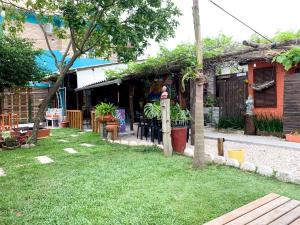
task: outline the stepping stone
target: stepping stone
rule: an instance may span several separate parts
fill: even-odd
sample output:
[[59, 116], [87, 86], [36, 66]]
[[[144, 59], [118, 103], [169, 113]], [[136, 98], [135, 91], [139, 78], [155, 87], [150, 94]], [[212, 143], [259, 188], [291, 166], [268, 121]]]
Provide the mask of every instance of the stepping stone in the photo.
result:
[[71, 148], [65, 148], [64, 151], [69, 152], [67, 153], [73, 154], [78, 153], [75, 149]]
[[60, 139], [59, 138], [58, 142], [66, 143], [70, 142], [68, 140]]
[[53, 163], [54, 161], [50, 158], [46, 156], [37, 156], [39, 157], [35, 157], [40, 163], [45, 164]]
[[78, 137], [80, 135], [73, 134], [69, 136], [73, 137]]
[[5, 172], [1, 167], [0, 170], [0, 177], [6, 176]]
[[86, 147], [92, 147], [96, 145], [85, 143], [79, 145]]

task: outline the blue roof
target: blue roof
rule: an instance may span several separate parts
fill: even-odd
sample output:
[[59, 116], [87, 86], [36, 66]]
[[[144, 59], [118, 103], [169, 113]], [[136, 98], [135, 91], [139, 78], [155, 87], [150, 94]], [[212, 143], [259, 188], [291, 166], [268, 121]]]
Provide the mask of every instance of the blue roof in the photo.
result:
[[[55, 65], [55, 62], [50, 52], [51, 51], [44, 51], [41, 55], [36, 58], [36, 63], [43, 69], [47, 71], [45, 72], [52, 74], [57, 72], [58, 70]], [[76, 69], [86, 67], [90, 67], [113, 63], [110, 61], [106, 60], [102, 60], [94, 58], [78, 58], [74, 63], [71, 69]], [[58, 50], [53, 50], [53, 52], [59, 61], [61, 61], [63, 56], [61, 52]], [[70, 59], [68, 56], [66, 60], [67, 63]]]

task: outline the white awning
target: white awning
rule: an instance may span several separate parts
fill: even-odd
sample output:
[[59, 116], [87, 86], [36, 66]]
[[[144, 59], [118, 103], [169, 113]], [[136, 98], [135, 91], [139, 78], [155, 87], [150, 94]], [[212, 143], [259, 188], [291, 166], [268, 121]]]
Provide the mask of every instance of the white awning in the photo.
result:
[[115, 70], [126, 69], [128, 66], [125, 64], [120, 64], [116, 63], [114, 64], [110, 64], [104, 65], [97, 67], [90, 68], [80, 69], [76, 71], [77, 75], [77, 89], [81, 89], [84, 87], [103, 82], [107, 80], [107, 78], [105, 74], [107, 70]]

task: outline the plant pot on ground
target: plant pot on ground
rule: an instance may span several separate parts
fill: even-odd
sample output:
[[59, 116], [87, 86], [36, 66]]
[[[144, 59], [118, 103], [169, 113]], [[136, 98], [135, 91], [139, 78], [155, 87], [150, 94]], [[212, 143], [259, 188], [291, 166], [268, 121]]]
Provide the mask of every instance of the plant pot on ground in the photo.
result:
[[66, 128], [69, 127], [69, 121], [63, 120], [65, 121], [61, 121], [60, 124], [61, 129], [62, 128]]
[[188, 123], [190, 119], [190, 114], [188, 110], [181, 109], [181, 107], [177, 104], [172, 106], [171, 107], [170, 115], [171, 117], [171, 121], [172, 127], [171, 132], [172, 146], [174, 151], [183, 154], [185, 150], [186, 146], [187, 138], [187, 131]]
[[13, 150], [20, 147], [21, 146], [17, 139], [15, 138], [6, 138], [3, 143], [2, 146], [3, 149], [6, 150]]

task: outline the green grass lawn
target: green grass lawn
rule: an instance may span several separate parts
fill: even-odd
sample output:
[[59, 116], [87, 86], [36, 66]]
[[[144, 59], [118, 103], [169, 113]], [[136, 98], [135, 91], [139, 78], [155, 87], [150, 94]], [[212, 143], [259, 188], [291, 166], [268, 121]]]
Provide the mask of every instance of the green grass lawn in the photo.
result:
[[[177, 155], [166, 159], [158, 149], [151, 147], [131, 147], [108, 143], [99, 139], [98, 135], [90, 133], [79, 134], [77, 138], [69, 135], [78, 133], [78, 130], [65, 129], [63, 130], [54, 130], [51, 138], [39, 141], [36, 147], [31, 149], [0, 152], [0, 166], [6, 171], [7, 177], [0, 177], [0, 224], [31, 224], [85, 224], [201, 224], [269, 193], [273, 192], [300, 200], [300, 190], [299, 186], [280, 182], [272, 178], [266, 178], [254, 174], [242, 172], [236, 169], [220, 166], [210, 165], [206, 169], [197, 171], [191, 168], [192, 159]], [[34, 157], [46, 155], [56, 162], [45, 165], [39, 163]], [[72, 155], [62, 150], [67, 147], [73, 147], [80, 153]], [[81, 147], [80, 143], [88, 143], [95, 144], [94, 148]], [[61, 138], [69, 140], [71, 143], [61, 143], [56, 141]]]

